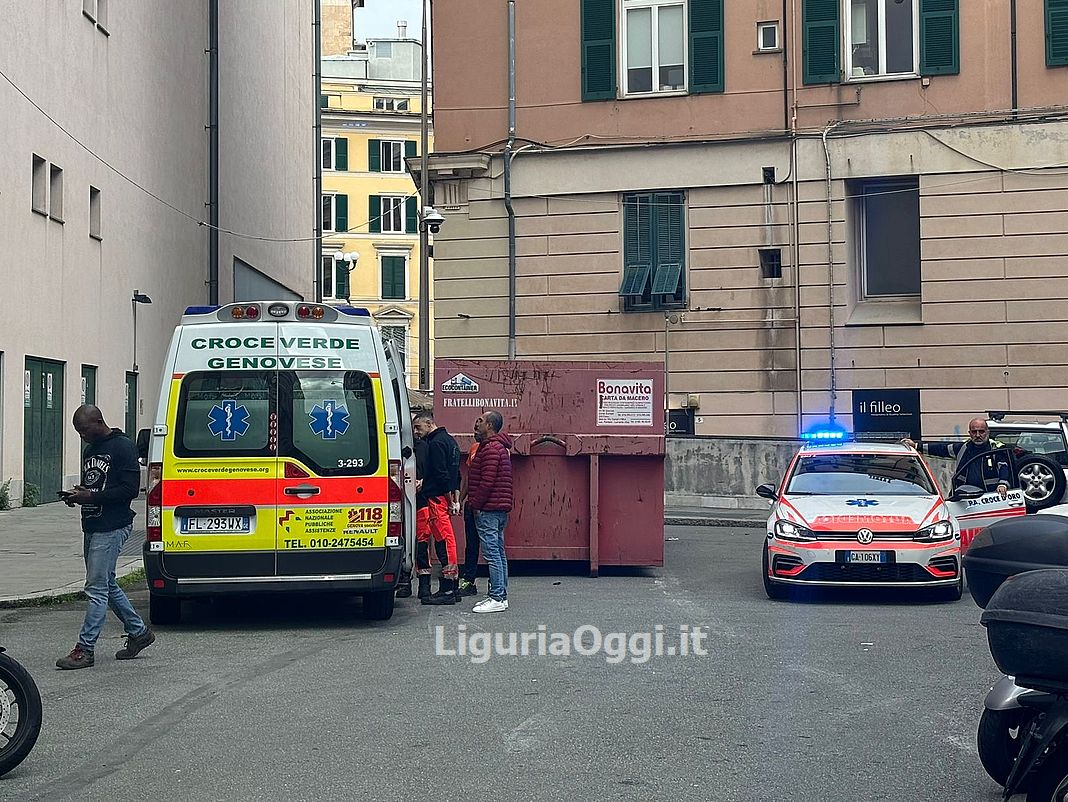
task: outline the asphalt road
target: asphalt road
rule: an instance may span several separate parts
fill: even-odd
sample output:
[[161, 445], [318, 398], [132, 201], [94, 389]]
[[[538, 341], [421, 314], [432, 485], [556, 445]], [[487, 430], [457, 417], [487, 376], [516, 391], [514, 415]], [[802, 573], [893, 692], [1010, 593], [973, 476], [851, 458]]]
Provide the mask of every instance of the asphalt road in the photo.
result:
[[[274, 599], [192, 606], [181, 627], [158, 629], [158, 641], [136, 661], [115, 662], [121, 630], [110, 620], [93, 669], [59, 673], [53, 661], [73, 645], [82, 615], [81, 605], [0, 611], [0, 643], [27, 665], [40, 685], [46, 709], [42, 737], [26, 762], [0, 782], [0, 799], [312, 800], [490, 799], [511, 800], [807, 800], [996, 801], [1000, 791], [985, 777], [974, 750], [974, 733], [983, 695], [997, 675], [971, 598], [954, 604], [854, 593], [785, 603], [766, 600], [759, 581], [761, 532], [725, 528], [667, 527], [665, 569], [619, 572], [592, 580], [580, 573], [512, 576], [508, 613], [476, 617], [464, 606], [431, 608], [404, 601], [391, 622], [362, 623], [358, 601]], [[495, 632], [568, 633], [587, 623], [607, 632], [663, 632], [665, 653], [682, 626], [709, 628], [708, 656], [656, 656], [643, 663], [609, 663], [603, 653], [591, 656], [494, 656], [483, 663], [434, 653], [438, 625], [446, 648], [456, 649], [460, 633]], [[144, 591], [134, 601], [146, 609]]]

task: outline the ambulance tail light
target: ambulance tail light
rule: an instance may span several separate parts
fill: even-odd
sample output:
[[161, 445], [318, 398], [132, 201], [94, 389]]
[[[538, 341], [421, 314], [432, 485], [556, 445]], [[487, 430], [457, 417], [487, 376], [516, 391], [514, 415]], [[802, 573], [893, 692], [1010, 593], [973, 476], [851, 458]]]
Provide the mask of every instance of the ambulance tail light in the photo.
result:
[[162, 541], [162, 463], [152, 463], [148, 466], [147, 481], [147, 512], [146, 516], [147, 540], [152, 543]]
[[387, 536], [403, 536], [403, 469], [401, 460], [389, 460], [388, 506], [388, 521]]

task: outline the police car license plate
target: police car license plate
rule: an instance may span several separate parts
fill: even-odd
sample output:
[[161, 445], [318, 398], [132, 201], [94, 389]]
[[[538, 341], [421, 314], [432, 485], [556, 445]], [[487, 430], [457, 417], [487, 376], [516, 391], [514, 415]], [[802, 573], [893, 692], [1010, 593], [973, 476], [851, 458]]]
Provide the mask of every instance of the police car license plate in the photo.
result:
[[250, 532], [250, 518], [244, 517], [223, 516], [225, 517], [194, 517], [182, 519], [181, 530], [182, 534], [244, 534]]
[[887, 556], [886, 552], [874, 551], [849, 551], [846, 555], [846, 561], [852, 563], [883, 563], [887, 562]]

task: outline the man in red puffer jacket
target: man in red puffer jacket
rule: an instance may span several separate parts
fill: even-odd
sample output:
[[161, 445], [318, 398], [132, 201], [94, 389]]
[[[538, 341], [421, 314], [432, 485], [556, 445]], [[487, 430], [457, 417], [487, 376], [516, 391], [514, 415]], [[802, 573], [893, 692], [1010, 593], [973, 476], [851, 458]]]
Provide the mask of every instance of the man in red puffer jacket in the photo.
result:
[[491, 410], [484, 413], [480, 420], [481, 443], [470, 465], [468, 479], [468, 502], [473, 510], [481, 547], [488, 566], [490, 584], [488, 597], [473, 607], [473, 612], [480, 613], [502, 612], [508, 609], [507, 588], [507, 561], [505, 553], [504, 535], [509, 513], [513, 506], [513, 480], [510, 452], [513, 442], [510, 437], [502, 432], [503, 419], [499, 412]]

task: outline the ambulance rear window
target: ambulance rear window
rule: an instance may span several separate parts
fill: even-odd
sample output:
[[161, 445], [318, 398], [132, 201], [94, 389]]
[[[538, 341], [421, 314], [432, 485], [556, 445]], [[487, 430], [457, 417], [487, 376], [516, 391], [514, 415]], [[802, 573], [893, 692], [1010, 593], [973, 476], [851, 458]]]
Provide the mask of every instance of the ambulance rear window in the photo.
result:
[[175, 455], [187, 457], [241, 456], [273, 456], [273, 449], [268, 449], [272, 388], [272, 375], [266, 372], [245, 371], [237, 372], [213, 372], [207, 373], [191, 373], [184, 378], [179, 401], [175, 442]]
[[360, 371], [324, 372], [286, 372], [280, 374], [280, 412], [282, 436], [280, 447], [282, 454], [300, 459], [319, 476], [344, 475], [371, 475], [378, 471], [378, 442], [373, 385], [368, 375]]

